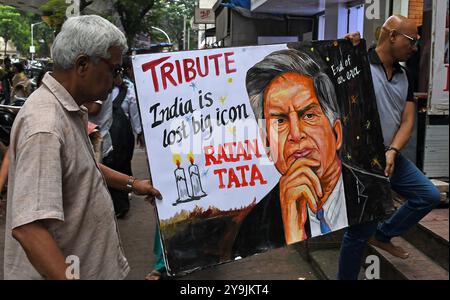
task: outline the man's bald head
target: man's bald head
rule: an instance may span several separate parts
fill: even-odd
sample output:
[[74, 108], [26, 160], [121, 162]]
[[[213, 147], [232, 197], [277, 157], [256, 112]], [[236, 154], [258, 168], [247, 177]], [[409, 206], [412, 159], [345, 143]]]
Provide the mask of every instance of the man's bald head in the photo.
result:
[[420, 38], [418, 35], [417, 27], [414, 21], [403, 16], [397, 15], [393, 15], [387, 19], [382, 28], [378, 44], [378, 47], [382, 47], [391, 54], [395, 61], [406, 61], [417, 49], [412, 39], [416, 40]]
[[418, 34], [417, 31], [417, 27], [413, 20], [407, 18], [403, 16], [398, 15], [394, 15], [389, 17], [383, 25], [380, 37], [380, 43], [388, 39], [391, 32], [395, 31], [406, 34], [415, 38], [416, 38]]

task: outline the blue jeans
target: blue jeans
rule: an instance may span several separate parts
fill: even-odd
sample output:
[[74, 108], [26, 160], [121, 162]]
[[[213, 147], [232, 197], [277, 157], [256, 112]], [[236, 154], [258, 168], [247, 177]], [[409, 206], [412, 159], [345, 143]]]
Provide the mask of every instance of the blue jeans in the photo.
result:
[[360, 270], [363, 255], [369, 238], [374, 235], [377, 240], [384, 242], [389, 242], [393, 237], [400, 236], [416, 224], [434, 208], [440, 203], [440, 192], [431, 182], [412, 162], [405, 158], [401, 154], [396, 157], [394, 172], [391, 178], [391, 188], [400, 195], [406, 198], [406, 202], [387, 220], [379, 224], [376, 222], [372, 222], [364, 224], [359, 224], [348, 228], [344, 236], [342, 243], [339, 262], [338, 280], [356, 280]]

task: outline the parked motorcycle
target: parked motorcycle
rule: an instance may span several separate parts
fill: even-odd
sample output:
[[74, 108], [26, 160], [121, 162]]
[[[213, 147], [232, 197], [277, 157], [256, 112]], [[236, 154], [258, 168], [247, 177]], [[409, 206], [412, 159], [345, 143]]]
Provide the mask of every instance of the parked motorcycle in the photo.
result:
[[13, 123], [18, 112], [25, 102], [27, 98], [14, 97], [13, 101], [12, 101], [11, 105], [0, 105], [0, 141], [5, 147], [9, 146], [10, 138], [11, 131]]

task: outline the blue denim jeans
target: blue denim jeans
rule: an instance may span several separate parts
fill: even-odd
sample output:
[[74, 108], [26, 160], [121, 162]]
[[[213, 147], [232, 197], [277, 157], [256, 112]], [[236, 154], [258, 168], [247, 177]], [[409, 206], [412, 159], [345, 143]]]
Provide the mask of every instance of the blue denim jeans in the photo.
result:
[[363, 224], [359, 224], [348, 228], [344, 236], [342, 243], [339, 262], [338, 280], [356, 280], [360, 270], [363, 255], [369, 238], [374, 235], [377, 240], [384, 242], [389, 242], [393, 237], [400, 236], [416, 224], [434, 208], [440, 203], [440, 192], [431, 182], [412, 162], [405, 158], [401, 154], [396, 157], [394, 172], [391, 178], [391, 188], [400, 195], [406, 198], [406, 202], [387, 220], [381, 223], [374, 222]]

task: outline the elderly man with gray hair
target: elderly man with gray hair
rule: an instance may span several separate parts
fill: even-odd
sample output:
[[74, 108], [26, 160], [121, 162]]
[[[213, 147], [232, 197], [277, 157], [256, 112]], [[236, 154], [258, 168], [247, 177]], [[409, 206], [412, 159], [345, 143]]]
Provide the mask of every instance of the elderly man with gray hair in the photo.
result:
[[359, 187], [362, 183], [358, 178], [362, 175], [359, 170], [343, 164], [339, 154], [343, 141], [343, 129], [334, 85], [324, 70], [319, 58], [304, 50], [288, 49], [271, 53], [248, 71], [246, 83], [251, 106], [257, 118], [264, 121], [265, 142], [270, 156], [281, 176], [280, 182], [273, 191], [258, 203], [244, 220], [234, 245], [234, 255], [246, 256], [258, 251], [290, 244], [346, 227], [350, 224], [369, 219], [383, 208], [366, 204], [367, 198]]
[[39, 89], [30, 96], [16, 118], [11, 135], [8, 199], [5, 245], [4, 272], [5, 279], [122, 279], [127, 275], [129, 268], [120, 240], [112, 202], [106, 185], [142, 195], [161, 197], [160, 193], [152, 187], [148, 180], [140, 180], [114, 171], [96, 163], [87, 132], [87, 109], [82, 105], [97, 100], [104, 100], [112, 89], [114, 73], [120, 72], [123, 54], [127, 49], [125, 35], [110, 22], [98, 16], [81, 16], [67, 19], [55, 40], [52, 49], [55, 72], [46, 74]]

